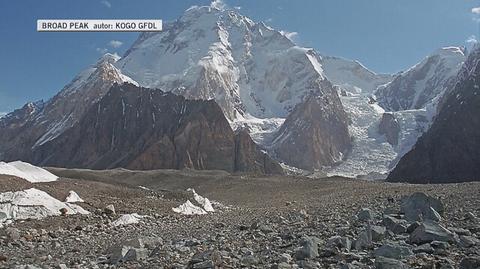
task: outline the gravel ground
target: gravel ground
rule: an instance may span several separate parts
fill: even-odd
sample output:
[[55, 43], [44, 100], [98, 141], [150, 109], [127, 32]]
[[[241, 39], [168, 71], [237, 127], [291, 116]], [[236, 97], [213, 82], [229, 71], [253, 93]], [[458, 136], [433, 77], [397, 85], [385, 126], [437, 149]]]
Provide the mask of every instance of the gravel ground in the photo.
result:
[[[93, 213], [85, 216], [52, 217], [41, 220], [18, 221], [0, 231], [0, 268], [22, 268], [24, 264], [41, 268], [434, 268], [480, 268], [464, 266], [469, 262], [474, 265], [480, 254], [478, 240], [480, 233], [480, 203], [479, 199], [480, 184], [472, 183], [441, 185], [420, 185], [394, 184], [337, 178], [313, 179], [298, 177], [252, 177], [244, 175], [229, 175], [223, 172], [163, 171], [135, 172], [121, 169], [108, 171], [70, 170], [49, 168], [62, 178], [57, 182], [32, 184], [17, 178], [0, 176], [0, 191], [20, 190], [33, 187], [43, 190], [62, 201], [70, 190], [76, 191], [86, 202], [79, 205]], [[393, 232], [398, 228], [412, 226], [398, 213], [401, 197], [421, 192], [439, 199], [446, 207], [439, 225], [452, 231], [453, 240], [445, 244], [437, 239], [425, 244], [411, 243], [412, 231]], [[200, 194], [214, 201], [215, 213], [198, 216], [185, 216], [174, 213], [171, 208], [181, 204], [191, 197], [185, 190], [193, 187]], [[111, 223], [127, 212], [148, 215], [137, 224], [114, 227]], [[372, 226], [387, 227], [381, 239], [369, 240], [362, 245], [362, 233]], [[373, 215], [365, 221], [357, 214], [364, 207]], [[388, 214], [399, 224], [392, 228], [384, 219]], [[103, 209], [110, 204], [114, 205], [117, 214], [107, 214]], [[377, 254], [386, 245], [391, 246], [389, 254]], [[407, 254], [395, 255], [402, 246], [408, 249]], [[123, 259], [115, 259], [119, 254]]]

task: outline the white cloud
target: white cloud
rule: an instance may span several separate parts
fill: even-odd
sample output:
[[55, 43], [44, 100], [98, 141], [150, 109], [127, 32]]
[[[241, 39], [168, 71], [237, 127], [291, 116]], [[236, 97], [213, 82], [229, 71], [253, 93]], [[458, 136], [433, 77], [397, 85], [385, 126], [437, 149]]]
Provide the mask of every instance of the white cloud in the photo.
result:
[[476, 44], [478, 41], [475, 35], [471, 35], [465, 42], [470, 45]]
[[296, 40], [296, 39], [298, 36], [298, 32], [292, 32], [284, 31], [280, 31], [280, 33], [292, 41]]
[[471, 12], [475, 14], [480, 14], [480, 7], [474, 7], [476, 8], [472, 8]]
[[239, 10], [243, 9], [242, 8], [241, 6], [235, 6], [234, 9]]
[[210, 7], [215, 8], [220, 10], [224, 10], [226, 7], [226, 5], [223, 0], [213, 0], [210, 5]]
[[107, 44], [110, 46], [114, 48], [118, 48], [123, 45], [123, 42], [116, 40], [112, 40]]
[[104, 48], [96, 48], [96, 51], [99, 53], [104, 54], [108, 52], [108, 49]]
[[273, 18], [268, 18], [265, 22], [269, 23], [273, 22]]
[[112, 5], [109, 1], [105, 0], [102, 0], [101, 3], [102, 4], [106, 6], [107, 8], [111, 8], [112, 6]]

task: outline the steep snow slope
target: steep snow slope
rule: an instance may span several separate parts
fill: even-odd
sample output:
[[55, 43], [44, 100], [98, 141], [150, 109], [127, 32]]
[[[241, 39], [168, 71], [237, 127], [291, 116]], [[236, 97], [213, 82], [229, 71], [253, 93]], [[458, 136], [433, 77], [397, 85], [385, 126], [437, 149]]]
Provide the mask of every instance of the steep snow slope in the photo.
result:
[[388, 111], [394, 111], [423, 108], [431, 101], [437, 97], [442, 96], [445, 90], [452, 82], [466, 58], [464, 49], [457, 47], [446, 47], [438, 50], [410, 69], [397, 75], [391, 83], [379, 87], [376, 93], [379, 103], [382, 107]]

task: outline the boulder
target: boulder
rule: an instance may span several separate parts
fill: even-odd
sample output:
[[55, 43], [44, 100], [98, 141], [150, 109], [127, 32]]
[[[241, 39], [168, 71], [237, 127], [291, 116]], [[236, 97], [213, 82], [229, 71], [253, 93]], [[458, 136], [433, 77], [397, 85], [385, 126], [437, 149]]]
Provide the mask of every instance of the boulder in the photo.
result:
[[375, 259], [375, 268], [378, 269], [408, 269], [409, 267], [402, 262], [394, 259], [388, 258], [381, 256], [380, 256]]
[[433, 241], [450, 242], [454, 242], [454, 234], [439, 224], [431, 221], [427, 221], [429, 222], [424, 222], [411, 234], [409, 239], [411, 243], [420, 244], [429, 243]]
[[372, 231], [369, 226], [366, 230], [359, 234], [358, 238], [355, 240], [355, 244], [354, 245], [356, 250], [359, 250], [372, 248], [373, 244], [372, 239]]
[[405, 214], [405, 218], [409, 221], [417, 221], [428, 220], [439, 221], [441, 217], [439, 216], [444, 213], [444, 206], [442, 202], [438, 199], [434, 198], [423, 193], [418, 192], [403, 198], [401, 202], [401, 212]]
[[402, 222], [402, 220], [400, 220], [391, 216], [385, 216], [382, 222], [383, 225], [389, 230], [396, 234], [401, 234], [406, 233], [407, 229], [405, 225]]
[[413, 252], [416, 253], [425, 253], [430, 254], [434, 253], [435, 250], [434, 249], [429, 243], [425, 243], [413, 249]]
[[374, 212], [371, 210], [367, 208], [362, 208], [357, 215], [358, 220], [361, 221], [369, 221], [373, 220], [374, 216]]
[[150, 252], [146, 248], [147, 242], [152, 245], [153, 239], [147, 238], [143, 238], [139, 237], [134, 239], [126, 240], [118, 244], [111, 247], [107, 250], [108, 256], [108, 260], [110, 264], [116, 264], [120, 262], [129, 261], [136, 261], [143, 260], [147, 258]]
[[319, 255], [318, 250], [318, 245], [319, 239], [314, 237], [304, 236], [300, 241], [300, 243], [301, 247], [296, 251], [296, 255], [295, 256], [297, 260], [301, 260], [314, 258], [318, 256]]
[[108, 205], [107, 205], [104, 210], [104, 212], [108, 215], [114, 215], [115, 213], [115, 209], [114, 205], [110, 205], [112, 204]]
[[472, 236], [461, 235], [459, 238], [459, 243], [458, 241], [459, 246], [465, 248], [469, 248], [473, 246], [478, 245], [480, 244], [480, 240]]
[[375, 225], [370, 227], [372, 236], [372, 240], [375, 242], [377, 242], [383, 240], [385, 237], [386, 231], [386, 227], [382, 226], [377, 226]]
[[473, 256], [469, 257], [466, 257], [460, 262], [459, 269], [476, 269], [480, 268], [480, 257], [478, 256]]
[[335, 248], [344, 249], [348, 251], [351, 249], [352, 244], [351, 240], [347, 237], [338, 236], [334, 236], [334, 237], [329, 238], [326, 245], [327, 245], [328, 248]]
[[403, 246], [395, 244], [387, 244], [383, 245], [374, 251], [375, 258], [376, 257], [384, 257], [394, 259], [403, 259], [413, 255], [413, 253], [411, 249], [405, 246]]

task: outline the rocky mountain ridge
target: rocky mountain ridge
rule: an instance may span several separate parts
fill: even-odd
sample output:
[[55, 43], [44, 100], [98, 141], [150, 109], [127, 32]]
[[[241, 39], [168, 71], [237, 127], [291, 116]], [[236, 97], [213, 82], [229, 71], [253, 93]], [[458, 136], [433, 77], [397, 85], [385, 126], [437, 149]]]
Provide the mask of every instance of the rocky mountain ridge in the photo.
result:
[[480, 149], [480, 82], [479, 78], [480, 70], [480, 48], [476, 47], [469, 55], [467, 60], [443, 100], [438, 114], [430, 129], [419, 139], [411, 151], [404, 156], [396, 167], [388, 176], [388, 180], [394, 182], [401, 181], [415, 183], [434, 183], [476, 181], [480, 180], [480, 162], [478, 149]]
[[281, 167], [260, 150], [247, 134], [235, 135], [217, 104], [213, 101], [187, 100], [183, 97], [157, 90], [141, 88], [131, 84], [115, 84], [100, 101], [90, 108], [79, 122], [60, 136], [36, 148], [31, 157], [33, 162], [46, 166], [78, 168], [106, 169], [121, 167], [136, 170], [175, 169], [222, 170], [233, 172], [245, 172], [273, 174], [282, 173]]

